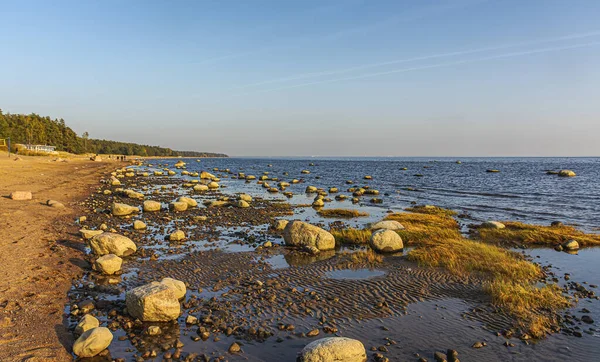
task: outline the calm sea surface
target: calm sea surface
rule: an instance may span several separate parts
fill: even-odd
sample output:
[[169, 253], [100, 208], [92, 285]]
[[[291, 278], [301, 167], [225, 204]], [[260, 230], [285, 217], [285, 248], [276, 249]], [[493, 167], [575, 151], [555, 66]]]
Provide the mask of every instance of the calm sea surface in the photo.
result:
[[[356, 185], [367, 185], [380, 191], [383, 202], [380, 206], [387, 209], [407, 208], [413, 202], [450, 208], [470, 216], [474, 222], [485, 220], [516, 220], [545, 225], [555, 220], [575, 224], [589, 232], [600, 226], [600, 158], [462, 158], [459, 165], [456, 159], [432, 158], [230, 158], [225, 159], [203, 159], [199, 162], [188, 162], [188, 170], [230, 169], [233, 173], [240, 171], [258, 176], [268, 170], [269, 175], [288, 181], [293, 178], [304, 179], [304, 183], [290, 186], [289, 191], [301, 194], [307, 185], [327, 188], [338, 187], [342, 193], [350, 186], [345, 184], [345, 180], [353, 180]], [[256, 191], [265, 192], [255, 184], [242, 185], [239, 181], [223, 179], [222, 184], [256, 194]], [[577, 177], [566, 178], [545, 174], [549, 170], [556, 170], [569, 169], [577, 172]], [[487, 173], [487, 169], [497, 169], [499, 173]], [[366, 174], [374, 178], [368, 181], [363, 179]], [[311, 174], [300, 174], [304, 169], [310, 170]], [[363, 202], [368, 203], [368, 198], [364, 197]]]

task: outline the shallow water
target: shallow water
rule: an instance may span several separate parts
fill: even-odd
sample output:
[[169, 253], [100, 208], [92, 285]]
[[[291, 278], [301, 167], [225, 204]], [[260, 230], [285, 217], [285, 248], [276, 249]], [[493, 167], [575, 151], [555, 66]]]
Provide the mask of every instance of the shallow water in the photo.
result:
[[[545, 224], [558, 220], [579, 225], [589, 231], [600, 226], [600, 158], [461, 158], [461, 164], [456, 163], [457, 159], [439, 158], [283, 158], [234, 158], [222, 159], [188, 160], [187, 170], [192, 171], [206, 170], [213, 173], [212, 168], [229, 169], [234, 173], [241, 172], [259, 177], [266, 170], [270, 175], [288, 181], [294, 178], [304, 179], [304, 183], [292, 185], [287, 190], [301, 194], [292, 199], [299, 203], [307, 203], [313, 199], [303, 195], [303, 190], [309, 185], [326, 188], [337, 187], [343, 194], [349, 186], [368, 185], [380, 191], [383, 202], [379, 207], [395, 209], [408, 207], [413, 202], [420, 204], [430, 204], [467, 213], [475, 220], [520, 220], [525, 222]], [[237, 180], [222, 178], [221, 185], [234, 186], [236, 190], [266, 197], [285, 199], [282, 195], [271, 195], [254, 183], [246, 184]], [[556, 175], [547, 175], [546, 170], [572, 169], [578, 176], [571, 178], [561, 178]], [[500, 173], [487, 173], [487, 169], [498, 169]], [[365, 175], [373, 175], [373, 180], [364, 180]], [[345, 185], [346, 180], [353, 180], [355, 185]], [[177, 160], [160, 161], [173, 165]], [[311, 174], [301, 174], [301, 170], [310, 170]], [[362, 202], [368, 204], [368, 198], [364, 197]], [[352, 205], [348, 200], [342, 204]]]
[[[337, 187], [341, 194], [350, 195], [346, 188], [367, 185], [379, 191], [383, 204], [371, 205], [369, 196], [363, 196], [357, 206], [348, 201], [326, 203], [326, 208], [356, 208], [368, 212], [370, 216], [348, 219], [323, 218], [312, 208], [294, 208], [294, 214], [285, 218], [304, 220], [327, 227], [332, 222], [340, 220], [350, 226], [360, 227], [383, 218], [389, 210], [399, 211], [413, 204], [430, 204], [456, 210], [461, 213], [460, 223], [475, 223], [484, 220], [517, 220], [533, 223], [547, 224], [556, 220], [577, 224], [583, 229], [593, 232], [600, 224], [600, 188], [595, 181], [600, 175], [600, 158], [530, 159], [461, 159], [462, 164], [457, 164], [455, 159], [395, 158], [364, 159], [256, 159], [233, 158], [217, 159], [187, 160], [187, 171], [208, 171], [220, 177], [221, 192], [230, 195], [241, 192], [267, 199], [281, 200], [298, 205], [311, 203], [315, 195], [306, 195], [303, 190], [309, 185], [325, 188]], [[408, 309], [389, 318], [341, 318], [343, 335], [365, 340], [367, 348], [383, 345], [388, 337], [399, 343], [388, 346], [390, 360], [416, 360], [414, 353], [419, 353], [433, 361], [432, 351], [453, 348], [461, 351], [460, 359], [464, 361], [495, 360], [575, 360], [580, 361], [593, 360], [600, 352], [599, 342], [600, 333], [592, 329], [600, 324], [600, 302], [585, 299], [571, 311], [573, 315], [581, 317], [583, 308], [596, 321], [591, 325], [582, 325], [583, 338], [557, 334], [534, 345], [526, 345], [514, 339], [516, 346], [508, 348], [502, 345], [505, 339], [494, 334], [498, 329], [486, 329], [486, 321], [469, 315], [470, 310], [480, 302], [455, 285], [451, 288], [432, 285], [429, 291], [421, 290], [420, 272], [412, 275], [413, 264], [393, 283], [382, 287], [379, 282], [402, 270], [396, 266], [390, 269], [342, 269], [326, 266], [340, 250], [320, 253], [318, 257], [283, 251], [279, 247], [266, 254], [253, 254], [254, 248], [267, 240], [280, 245], [281, 240], [267, 232], [267, 225], [216, 227], [217, 240], [187, 240], [186, 247], [170, 245], [163, 240], [171, 225], [161, 232], [149, 227], [147, 236], [156, 240], [145, 249], [158, 252], [161, 261], [188, 261], [195, 252], [219, 249], [234, 256], [250, 255], [252, 265], [258, 265], [256, 273], [269, 269], [264, 280], [286, 274], [294, 281], [304, 280], [304, 284], [293, 285], [301, 292], [314, 286], [351, 293], [360, 289], [358, 301], [397, 297], [406, 298]], [[577, 256], [546, 249], [534, 249], [524, 251], [542, 265], [550, 265], [564, 285], [563, 274], [569, 272], [572, 281], [600, 285], [600, 249], [581, 250]], [[286, 333], [281, 341], [272, 336], [264, 342], [244, 341], [244, 354], [231, 359], [253, 361], [294, 360], [297, 352], [313, 339]], [[296, 194], [290, 200], [281, 194], [270, 194], [255, 181], [248, 183], [212, 169], [226, 169], [258, 177], [268, 170], [270, 176], [288, 182], [295, 178], [304, 181], [286, 188]], [[183, 351], [224, 354], [234, 337], [222, 337], [220, 341], [190, 342], [183, 315], [170, 334], [187, 342]], [[225, 299], [228, 289], [213, 290], [211, 286], [204, 284], [202, 292], [187, 292], [203, 299]], [[127, 342], [114, 342], [110, 349], [114, 357], [129, 357], [132, 345]], [[567, 179], [545, 174], [545, 170], [573, 169], [579, 176]], [[303, 330], [309, 330], [315, 326], [305, 319], [293, 320], [291, 315], [285, 317]], [[318, 274], [299, 274], [297, 267], [320, 264]], [[411, 284], [416, 290], [403, 290], [402, 282], [410, 275], [418, 282]], [[253, 235], [255, 245], [235, 242], [243, 235]], [[487, 341], [489, 346], [474, 351], [470, 346], [477, 341]], [[177, 160], [158, 160], [153, 162], [172, 166]], [[188, 266], [195, 273], [181, 275], [195, 281], [196, 270]], [[500, 169], [500, 173], [487, 173], [486, 169]], [[185, 269], [175, 263], [172, 272]], [[373, 180], [364, 180], [364, 175], [373, 175]], [[436, 300], [422, 299], [421, 293]], [[108, 300], [124, 299], [121, 294]], [[311, 174], [301, 174], [304, 169], [310, 170]], [[174, 176], [190, 180], [194, 177]], [[353, 180], [353, 185], [346, 184], [346, 180]], [[134, 273], [130, 271], [125, 277], [132, 277]], [[374, 295], [362, 298], [366, 292]], [[358, 307], [348, 303], [347, 308]], [[227, 267], [224, 262], [218, 269]], [[227, 254], [225, 261], [233, 258]]]

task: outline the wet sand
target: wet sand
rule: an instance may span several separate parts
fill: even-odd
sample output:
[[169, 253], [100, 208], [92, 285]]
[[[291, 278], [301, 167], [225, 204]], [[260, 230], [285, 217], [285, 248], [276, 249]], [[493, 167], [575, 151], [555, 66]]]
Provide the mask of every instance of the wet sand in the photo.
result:
[[[88, 161], [82, 158], [74, 158], [64, 162], [53, 162], [54, 157], [20, 157], [20, 161], [14, 161], [14, 156], [9, 158], [6, 153], [0, 153], [0, 264], [0, 345], [0, 361], [58, 361], [71, 359], [72, 334], [64, 327], [62, 313], [72, 278], [78, 277], [81, 273], [82, 250], [73, 234], [77, 229], [72, 220], [84, 212], [79, 203], [89, 195], [91, 187], [97, 184], [100, 176], [115, 164]], [[16, 190], [33, 191], [33, 200], [15, 201], [5, 197]], [[53, 208], [44, 204], [50, 198], [64, 203], [65, 208]]]

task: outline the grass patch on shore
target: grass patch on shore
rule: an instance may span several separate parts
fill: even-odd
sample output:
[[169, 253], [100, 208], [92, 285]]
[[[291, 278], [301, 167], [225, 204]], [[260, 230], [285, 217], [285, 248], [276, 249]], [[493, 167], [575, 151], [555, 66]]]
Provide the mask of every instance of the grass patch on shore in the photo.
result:
[[483, 278], [484, 291], [491, 296], [493, 305], [503, 310], [514, 317], [522, 330], [536, 338], [542, 338], [557, 325], [556, 315], [559, 310], [567, 307], [571, 304], [556, 285], [548, 285], [539, 287], [533, 284], [543, 276], [541, 268], [537, 265], [524, 259], [520, 254], [492, 245], [462, 238], [426, 244], [409, 252], [408, 259], [416, 262], [422, 266], [441, 267], [456, 275], [465, 276], [474, 274]]
[[487, 279], [500, 279], [514, 281], [532, 281], [542, 276], [542, 271], [538, 266], [526, 260], [519, 254], [491, 245], [464, 239], [456, 239], [433, 243], [411, 250], [408, 255], [409, 260], [415, 261], [420, 265], [436, 267], [442, 267], [457, 275], [466, 276], [474, 273], [482, 275]]
[[394, 220], [399, 222], [406, 228], [403, 230], [397, 230], [397, 232], [408, 245], [422, 244], [424, 243], [442, 241], [452, 239], [460, 239], [461, 235], [458, 224], [450, 215], [442, 212], [430, 214], [426, 213], [403, 212], [390, 214], [386, 216], [385, 220]]
[[346, 229], [333, 229], [329, 232], [334, 236], [337, 244], [364, 244], [368, 243], [370, 239], [372, 234], [370, 230], [350, 228]]
[[375, 252], [371, 249], [363, 250], [351, 252], [343, 252], [339, 254], [338, 265], [347, 268], [353, 268], [365, 266], [374, 266], [383, 262], [383, 256]]
[[527, 331], [533, 338], [542, 338], [551, 331], [558, 323], [555, 317], [558, 310], [566, 308], [572, 305], [556, 285], [547, 285], [540, 288], [530, 284], [524, 284], [500, 280], [495, 280], [486, 285], [486, 290], [491, 295], [493, 304], [503, 309], [518, 318], [520, 327]]
[[343, 209], [339, 208], [337, 209], [323, 209], [318, 211], [318, 214], [323, 217], [327, 217], [332, 218], [336, 217], [349, 218], [368, 216], [368, 213], [353, 209]]
[[414, 213], [418, 213], [431, 215], [446, 216], [450, 217], [457, 214], [455, 211], [435, 206], [429, 205], [421, 205], [419, 206], [409, 207], [404, 210]]
[[589, 246], [600, 245], [600, 235], [596, 234], [587, 234], [571, 226], [562, 225], [558, 226], [548, 226], [534, 225], [517, 222], [502, 222], [506, 226], [504, 229], [484, 228], [478, 228], [474, 236], [475, 239], [490, 243], [507, 244], [511, 244], [518, 243], [528, 245], [553, 246], [564, 243], [569, 240], [575, 240], [582, 246]]

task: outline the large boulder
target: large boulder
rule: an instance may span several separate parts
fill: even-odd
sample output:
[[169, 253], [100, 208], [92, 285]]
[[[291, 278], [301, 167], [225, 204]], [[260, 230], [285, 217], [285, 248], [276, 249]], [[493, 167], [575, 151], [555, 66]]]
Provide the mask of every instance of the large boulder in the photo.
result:
[[299, 360], [303, 362], [363, 362], [367, 361], [367, 357], [365, 347], [360, 341], [344, 337], [327, 337], [312, 342], [303, 348]]
[[151, 212], [160, 211], [162, 206], [160, 202], [150, 200], [146, 200], [143, 204], [143, 211], [146, 212]]
[[138, 207], [137, 207], [122, 203], [113, 203], [111, 209], [111, 213], [115, 216], [125, 216], [133, 214], [139, 212], [139, 211]]
[[381, 229], [372, 233], [370, 244], [371, 248], [378, 252], [395, 252], [399, 251], [403, 249], [403, 242], [401, 238], [395, 231], [385, 229]]
[[577, 250], [580, 248], [579, 243], [575, 240], [569, 240], [562, 245], [565, 250]]
[[113, 336], [109, 329], [104, 327], [97, 327], [88, 330], [81, 335], [75, 342], [73, 346], [73, 353], [79, 357], [83, 358], [95, 356], [107, 348], [110, 344], [112, 342]]
[[403, 230], [404, 226], [399, 222], [394, 220], [383, 220], [371, 225], [371, 229], [374, 230], [384, 229], [389, 230]]
[[31, 200], [32, 198], [32, 193], [29, 191], [15, 191], [11, 193], [9, 197], [13, 200], [22, 201], [27, 200]]
[[110, 232], [106, 232], [99, 235], [94, 236], [89, 242], [92, 251], [97, 255], [115, 254], [117, 256], [127, 256], [136, 252], [137, 248], [133, 241], [125, 236]]
[[318, 227], [298, 220], [288, 222], [285, 228], [283, 234], [286, 245], [305, 247], [313, 247], [321, 251], [335, 249], [335, 239], [333, 235], [325, 230]]
[[178, 202], [182, 202], [186, 203], [188, 208], [192, 207], [196, 207], [198, 204], [196, 200], [192, 198], [182, 196], [177, 199]]
[[186, 288], [185, 284], [181, 281], [171, 278], [166, 277], [168, 278], [163, 278], [160, 283], [167, 286], [168, 287], [172, 290], [175, 295], [176, 298], [179, 299], [185, 297], [187, 289]]
[[126, 293], [126, 304], [128, 312], [131, 316], [146, 322], [164, 322], [177, 319], [180, 313], [180, 305], [178, 299], [173, 291], [169, 286], [157, 282], [153, 282], [133, 289]]
[[96, 259], [95, 264], [96, 270], [104, 274], [111, 275], [115, 273], [121, 269], [123, 259], [114, 254], [107, 254]]

